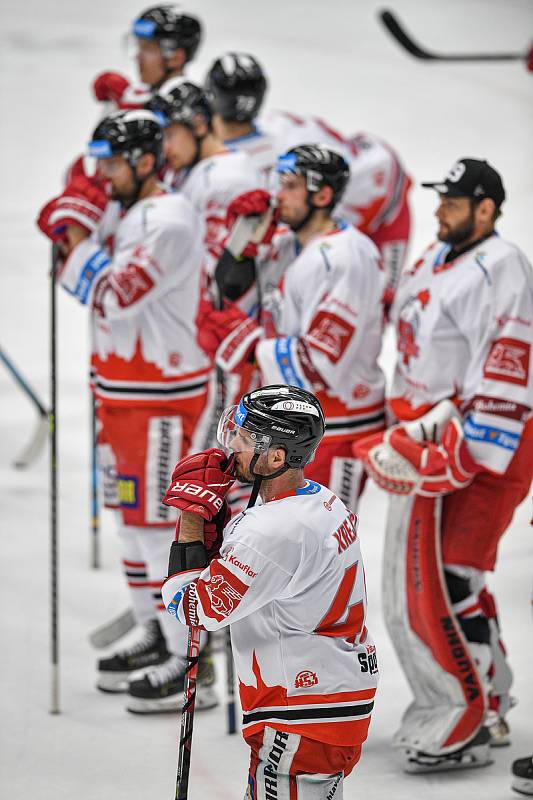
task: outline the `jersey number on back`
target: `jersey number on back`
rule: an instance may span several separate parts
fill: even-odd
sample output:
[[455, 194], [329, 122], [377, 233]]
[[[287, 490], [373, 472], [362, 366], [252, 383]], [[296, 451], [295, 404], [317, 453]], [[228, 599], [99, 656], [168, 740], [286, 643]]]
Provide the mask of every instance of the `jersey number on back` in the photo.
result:
[[[358, 562], [347, 568], [339, 588], [329, 609], [314, 633], [325, 636], [346, 638], [349, 642], [354, 643], [355, 639], [361, 632], [364, 621], [364, 605], [362, 600], [348, 607], [348, 603], [351, 597], [357, 574]], [[346, 616], [345, 622], [338, 621]]]

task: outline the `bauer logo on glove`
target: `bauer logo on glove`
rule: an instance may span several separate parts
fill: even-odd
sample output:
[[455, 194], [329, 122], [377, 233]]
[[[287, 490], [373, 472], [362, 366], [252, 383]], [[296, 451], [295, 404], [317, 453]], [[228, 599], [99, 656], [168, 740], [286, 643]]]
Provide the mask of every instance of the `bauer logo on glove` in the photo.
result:
[[173, 473], [171, 484], [163, 500], [165, 504], [199, 516], [210, 522], [223, 509], [225, 497], [236, 479], [232, 473], [233, 459], [228, 460], [226, 454], [221, 450], [213, 448], [187, 457], [178, 462]]

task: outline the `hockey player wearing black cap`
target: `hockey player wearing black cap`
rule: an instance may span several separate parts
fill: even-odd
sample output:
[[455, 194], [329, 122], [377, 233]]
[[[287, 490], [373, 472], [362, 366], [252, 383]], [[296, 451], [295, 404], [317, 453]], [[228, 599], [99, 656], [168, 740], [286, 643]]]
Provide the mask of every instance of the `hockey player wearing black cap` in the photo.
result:
[[[220, 420], [218, 438], [223, 450], [212, 449], [184, 459], [176, 466], [165, 502], [182, 510], [170, 556], [169, 576], [162, 589], [164, 604], [175, 623], [215, 631], [229, 626], [239, 681], [243, 714], [242, 733], [251, 750], [247, 797], [310, 798], [325, 800], [342, 791], [343, 780], [358, 762], [368, 729], [378, 677], [376, 650], [365, 624], [366, 596], [363, 565], [355, 515], [330, 488], [304, 478], [303, 468], [311, 463], [324, 432], [324, 415], [316, 396], [302, 388], [277, 384], [263, 387], [244, 395], [238, 405], [227, 409]], [[225, 496], [236, 478], [257, 485], [261, 501], [219, 527], [218, 540], [214, 531], [217, 521], [229, 517]]]
[[414, 695], [393, 742], [406, 753], [405, 770], [419, 772], [487, 765], [491, 762], [489, 747], [510, 742], [506, 720], [512, 676], [499, 639], [495, 602], [485, 583], [485, 573], [495, 570], [499, 542], [520, 502], [527, 496], [533, 474], [532, 424], [533, 274], [525, 254], [494, 230], [505, 195], [500, 174], [484, 160], [464, 158], [454, 164], [443, 181], [422, 184], [438, 191], [438, 238], [402, 276], [391, 315], [397, 331], [397, 358], [387, 405], [399, 424], [354, 446], [374, 478], [390, 495], [383, 584], [388, 628]]

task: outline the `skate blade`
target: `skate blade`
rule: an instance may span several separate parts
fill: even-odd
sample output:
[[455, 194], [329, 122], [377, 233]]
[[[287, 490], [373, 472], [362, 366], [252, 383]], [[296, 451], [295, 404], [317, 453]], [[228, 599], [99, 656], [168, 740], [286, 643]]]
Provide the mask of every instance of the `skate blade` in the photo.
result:
[[484, 745], [479, 747], [473, 747], [462, 753], [456, 755], [455, 757], [449, 756], [438, 757], [426, 756], [418, 754], [407, 754], [403, 767], [404, 771], [410, 774], [424, 774], [464, 769], [468, 769], [487, 766], [493, 763], [493, 759], [491, 758], [488, 745]]
[[129, 685], [129, 681], [132, 677], [132, 672], [118, 672], [109, 674], [103, 673], [99, 673], [96, 688], [100, 691], [105, 693], [118, 694], [127, 692]]
[[533, 780], [516, 777], [513, 777], [511, 788], [516, 792], [525, 796], [533, 796]]
[[[151, 714], [174, 713], [181, 712], [183, 707], [183, 693], [166, 698], [150, 699], [139, 698], [130, 696], [126, 705], [126, 710], [135, 714]], [[205, 689], [197, 693], [195, 704], [195, 711], [205, 711], [216, 707], [219, 703], [218, 698], [214, 690], [210, 686]]]

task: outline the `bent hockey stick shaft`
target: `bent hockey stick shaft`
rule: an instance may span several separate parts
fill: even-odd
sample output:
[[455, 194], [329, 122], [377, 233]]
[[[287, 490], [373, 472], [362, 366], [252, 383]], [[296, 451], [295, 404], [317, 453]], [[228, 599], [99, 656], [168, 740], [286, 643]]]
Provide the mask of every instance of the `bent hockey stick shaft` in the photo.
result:
[[527, 56], [523, 53], [465, 53], [443, 54], [433, 52], [419, 45], [407, 32], [396, 15], [388, 10], [379, 11], [379, 17], [385, 27], [400, 46], [414, 57], [421, 60], [434, 61], [463, 62], [504, 61], [525, 60]]
[[49, 413], [42, 402], [11, 360], [1, 348], [0, 351], [0, 359], [15, 381], [32, 403], [38, 413], [39, 418], [32, 438], [15, 460], [13, 464], [17, 469], [25, 469], [34, 461], [40, 452], [46, 440], [49, 424]]

